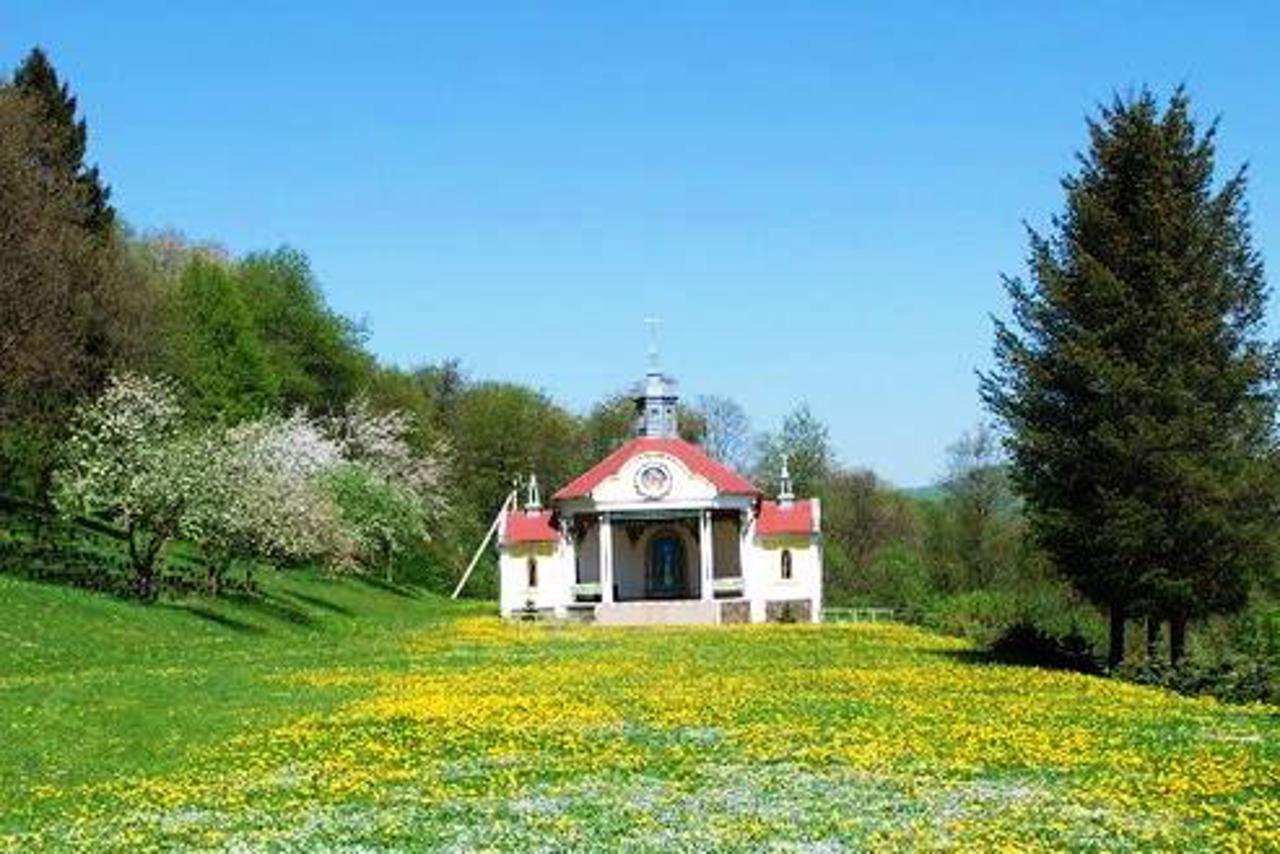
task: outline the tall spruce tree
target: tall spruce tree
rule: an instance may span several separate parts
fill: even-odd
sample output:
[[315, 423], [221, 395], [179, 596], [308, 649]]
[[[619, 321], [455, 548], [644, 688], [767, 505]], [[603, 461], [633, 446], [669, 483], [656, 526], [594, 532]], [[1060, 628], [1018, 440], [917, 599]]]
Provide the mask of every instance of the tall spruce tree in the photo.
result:
[[1276, 509], [1274, 471], [1275, 351], [1260, 338], [1266, 294], [1262, 260], [1250, 243], [1243, 168], [1214, 187], [1216, 123], [1199, 132], [1186, 93], [1179, 87], [1163, 111], [1151, 91], [1116, 99], [1089, 123], [1090, 145], [1077, 173], [1063, 180], [1067, 204], [1047, 237], [1030, 230], [1029, 282], [1006, 278], [1016, 329], [996, 320], [996, 370], [981, 377], [982, 397], [1007, 426], [1014, 482], [1026, 500], [1033, 531], [1063, 574], [1088, 598], [1111, 611], [1110, 664], [1123, 660], [1125, 618], [1142, 615], [1170, 621], [1171, 658], [1182, 660], [1188, 620], [1241, 607], [1251, 571], [1268, 563]]
[[86, 125], [76, 119], [76, 101], [39, 48], [29, 54], [10, 82], [0, 82], [0, 171], [0, 269], [1, 349], [7, 350], [0, 364], [0, 467], [6, 479], [39, 500], [46, 500], [57, 438], [66, 428], [68, 410], [79, 400], [99, 391], [109, 374], [147, 351], [151, 292], [140, 284], [121, 249], [108, 196], [95, 170], [84, 167]]
[[32, 49], [13, 75], [13, 85], [21, 93], [33, 99], [39, 106], [40, 117], [51, 137], [43, 150], [47, 162], [42, 165], [71, 177], [82, 190], [85, 202], [85, 212], [81, 224], [95, 234], [105, 237], [110, 236], [116, 213], [109, 203], [110, 189], [102, 181], [96, 166], [89, 167], [84, 163], [87, 141], [87, 128], [85, 120], [77, 118], [77, 100], [71, 93], [68, 85], [61, 81], [44, 51], [37, 47]]

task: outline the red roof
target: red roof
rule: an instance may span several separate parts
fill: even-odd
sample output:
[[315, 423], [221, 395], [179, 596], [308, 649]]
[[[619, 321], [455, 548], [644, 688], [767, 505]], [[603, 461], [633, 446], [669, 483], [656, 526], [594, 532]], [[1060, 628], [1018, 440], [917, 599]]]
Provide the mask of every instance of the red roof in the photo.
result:
[[811, 500], [794, 501], [784, 507], [773, 501], [761, 501], [756, 530], [760, 537], [792, 534], [810, 534], [814, 532], [814, 516]]
[[756, 496], [761, 492], [750, 482], [726, 466], [712, 459], [696, 445], [681, 439], [641, 437], [629, 441], [555, 493], [554, 500], [570, 499], [588, 496], [598, 484], [616, 473], [633, 457], [647, 453], [662, 453], [676, 458], [694, 473], [707, 479], [722, 493]]
[[559, 539], [559, 532], [551, 525], [552, 514], [548, 511], [514, 511], [507, 516], [503, 539], [505, 543], [522, 542], [553, 542]]

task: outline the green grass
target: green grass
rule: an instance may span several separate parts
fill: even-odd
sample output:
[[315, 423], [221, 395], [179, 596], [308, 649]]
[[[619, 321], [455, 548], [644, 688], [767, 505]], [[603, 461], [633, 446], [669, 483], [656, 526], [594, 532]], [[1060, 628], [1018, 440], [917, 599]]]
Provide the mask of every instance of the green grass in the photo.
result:
[[500, 624], [487, 603], [463, 603], [370, 581], [267, 572], [260, 596], [139, 605], [97, 594], [0, 576], [0, 851], [667, 850], [1273, 850], [1280, 842], [1280, 748], [1275, 708], [1230, 706], [1087, 676], [975, 664], [965, 643], [900, 626], [788, 626], [630, 630]]
[[149, 773], [180, 765], [186, 755], [250, 728], [272, 726], [305, 708], [322, 709], [337, 698], [274, 684], [273, 677], [317, 666], [392, 664], [403, 659], [397, 640], [404, 633], [484, 606], [450, 603], [430, 594], [358, 579], [328, 579], [312, 573], [267, 573], [257, 596], [230, 595], [218, 600], [195, 597], [148, 606], [59, 586], [38, 584], [0, 576], [0, 596], [4, 617], [0, 625], [0, 718], [4, 722], [6, 747], [0, 759], [0, 791], [19, 791], [34, 781], [57, 787], [83, 785], [132, 773]]

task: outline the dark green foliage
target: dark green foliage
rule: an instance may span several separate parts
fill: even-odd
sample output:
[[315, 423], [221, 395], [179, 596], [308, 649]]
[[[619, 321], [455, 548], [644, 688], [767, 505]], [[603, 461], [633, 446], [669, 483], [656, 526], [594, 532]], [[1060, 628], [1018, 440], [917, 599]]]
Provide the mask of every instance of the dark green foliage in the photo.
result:
[[542, 393], [514, 383], [483, 382], [468, 387], [460, 396], [450, 436], [455, 456], [455, 484], [461, 501], [486, 518], [492, 518], [511, 489], [513, 479], [536, 473], [546, 496], [577, 474], [581, 457], [577, 419]]
[[270, 410], [305, 409], [314, 413], [333, 413], [364, 393], [378, 406], [402, 408], [419, 418], [424, 438], [432, 415], [425, 391], [414, 377], [392, 368], [381, 369], [364, 347], [361, 330], [327, 306], [304, 255], [287, 247], [235, 260], [216, 250], [164, 236], [136, 242], [135, 264], [146, 271], [163, 304], [166, 321], [163, 352], [147, 366], [151, 372], [176, 376], [194, 397], [193, 411], [201, 418], [240, 418]]
[[[1049, 237], [1031, 232], [1030, 282], [1007, 280], [1017, 330], [997, 321], [997, 371], [982, 378], [983, 399], [1008, 427], [1014, 481], [1026, 501], [1031, 527], [1059, 570], [1091, 600], [1120, 614], [1152, 613], [1180, 621], [1239, 608], [1245, 601], [1251, 572], [1270, 563], [1274, 517], [1272, 447], [1275, 355], [1259, 338], [1266, 295], [1261, 260], [1250, 245], [1242, 170], [1214, 189], [1214, 130], [1198, 132], [1185, 93], [1177, 91], [1162, 114], [1152, 93], [1117, 100], [1090, 123], [1091, 144], [1078, 173], [1065, 179], [1066, 207]], [[1113, 635], [1110, 663], [1117, 664], [1124, 639]]]
[[122, 257], [105, 188], [83, 161], [87, 133], [84, 121], [76, 119], [76, 101], [41, 51], [35, 50], [17, 72], [13, 82], [0, 84], [0, 330], [0, 363], [5, 366], [0, 385], [0, 469], [7, 490], [42, 499], [47, 493], [52, 451], [64, 427], [68, 411], [80, 397], [96, 392], [110, 372], [130, 363], [145, 346], [143, 322], [149, 315], [149, 295], [130, 278], [132, 271]]
[[61, 81], [45, 53], [34, 47], [13, 75], [13, 87], [39, 105], [38, 112], [47, 129], [49, 144], [42, 149], [41, 163], [46, 168], [60, 172], [72, 179], [80, 189], [85, 206], [78, 223], [105, 240], [112, 235], [115, 213], [109, 204], [110, 190], [101, 180], [97, 167], [87, 167], [84, 162], [88, 137], [85, 119], [77, 119], [77, 100], [66, 83]]
[[1030, 622], [1018, 622], [1007, 628], [988, 646], [988, 653], [991, 659], [999, 662], [1089, 673], [1099, 673], [1100, 669], [1091, 644], [1077, 631], [1071, 631], [1064, 635], [1055, 635]]
[[891, 542], [878, 550], [866, 566], [856, 573], [860, 583], [851, 600], [856, 603], [876, 607], [892, 607], [898, 619], [914, 622], [921, 620], [935, 594], [926, 558], [915, 544], [908, 542]]
[[449, 359], [437, 364], [418, 368], [412, 372], [413, 383], [421, 390], [432, 426], [442, 432], [450, 432], [456, 425], [460, 402], [468, 382], [457, 359]]
[[1207, 620], [1190, 640], [1186, 658], [1175, 667], [1156, 658], [1133, 657], [1134, 663], [1124, 666], [1119, 675], [1144, 683], [1159, 685], [1190, 694], [1209, 694], [1234, 702], [1261, 702], [1280, 703], [1280, 603], [1256, 588], [1248, 606], [1239, 614]]

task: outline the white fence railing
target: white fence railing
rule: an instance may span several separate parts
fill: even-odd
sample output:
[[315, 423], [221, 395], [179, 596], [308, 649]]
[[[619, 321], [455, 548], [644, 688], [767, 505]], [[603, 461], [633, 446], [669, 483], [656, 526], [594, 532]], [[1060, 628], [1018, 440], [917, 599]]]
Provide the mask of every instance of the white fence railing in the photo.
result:
[[822, 612], [822, 621], [828, 623], [871, 623], [892, 622], [895, 617], [895, 609], [880, 607], [853, 607], [849, 608], [824, 608]]

